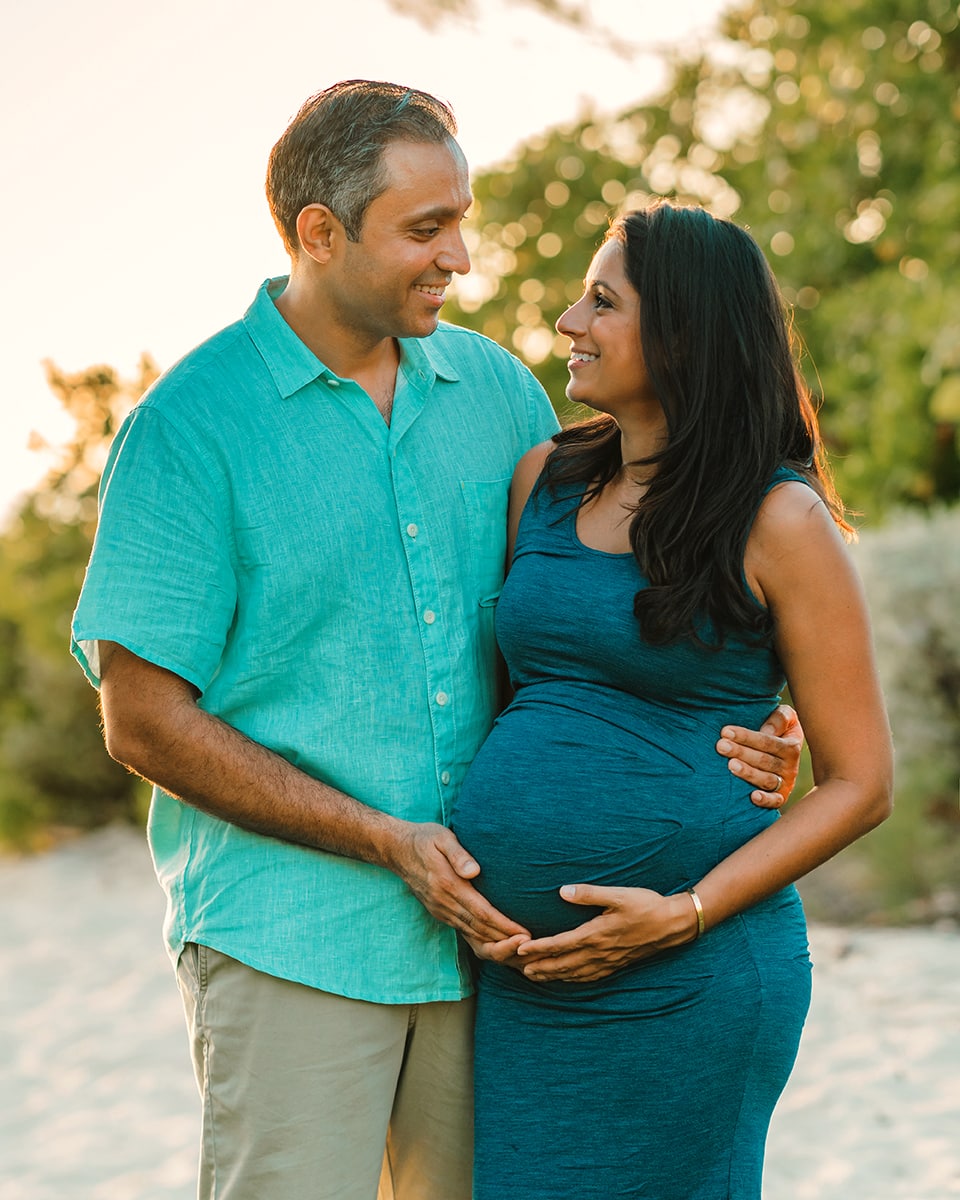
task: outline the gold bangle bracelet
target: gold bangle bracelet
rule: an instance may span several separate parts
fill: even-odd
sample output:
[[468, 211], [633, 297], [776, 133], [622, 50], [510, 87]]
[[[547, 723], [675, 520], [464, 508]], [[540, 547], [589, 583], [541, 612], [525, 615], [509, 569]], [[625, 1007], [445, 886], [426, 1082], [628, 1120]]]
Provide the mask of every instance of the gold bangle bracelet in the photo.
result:
[[694, 904], [697, 917], [697, 939], [705, 932], [705, 921], [702, 903], [695, 889], [693, 887], [686, 889]]

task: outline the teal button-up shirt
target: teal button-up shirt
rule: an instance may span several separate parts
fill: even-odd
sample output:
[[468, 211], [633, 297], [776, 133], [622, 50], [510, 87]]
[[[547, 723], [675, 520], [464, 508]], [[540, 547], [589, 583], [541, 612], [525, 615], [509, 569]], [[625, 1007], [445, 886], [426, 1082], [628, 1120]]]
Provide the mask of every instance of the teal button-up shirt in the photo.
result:
[[[98, 684], [97, 641], [112, 640], [196, 685], [201, 706], [310, 774], [383, 811], [411, 821], [445, 821], [461, 781], [495, 714], [493, 607], [503, 579], [508, 485], [516, 459], [558, 427], [540, 384], [515, 358], [474, 332], [443, 325], [428, 340], [404, 339], [390, 426], [356, 382], [333, 375], [292, 332], [272, 303], [286, 281], [265, 282], [244, 318], [201, 345], [161, 378], [131, 413], [115, 439], [102, 479], [100, 523], [73, 625], [73, 650], [93, 683]], [[154, 789], [147, 835], [168, 903], [164, 934], [174, 959], [187, 940], [206, 944], [265, 972], [346, 996], [386, 1003], [455, 999], [471, 991], [453, 932], [430, 917], [398, 877], [378, 867], [245, 832]]]

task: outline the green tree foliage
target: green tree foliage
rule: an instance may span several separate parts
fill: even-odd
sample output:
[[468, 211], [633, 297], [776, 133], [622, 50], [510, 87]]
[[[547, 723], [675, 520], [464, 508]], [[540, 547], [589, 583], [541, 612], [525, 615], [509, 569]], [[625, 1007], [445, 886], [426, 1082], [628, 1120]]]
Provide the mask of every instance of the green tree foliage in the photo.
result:
[[106, 756], [98, 727], [96, 695], [67, 653], [70, 623], [90, 549], [96, 518], [96, 489], [107, 448], [123, 416], [158, 372], [150, 360], [143, 358], [136, 379], [122, 382], [112, 368], [95, 367], [70, 376], [48, 365], [48, 383], [75, 422], [75, 434], [46, 480], [25, 500], [0, 537], [0, 797], [0, 839], [13, 844], [30, 844], [39, 833], [58, 825], [92, 827], [112, 818], [134, 816], [140, 803], [138, 781]]
[[957, 8], [947, 0], [785, 0], [742, 5], [724, 20], [722, 41], [694, 59], [673, 61], [673, 82], [664, 96], [609, 119], [592, 115], [527, 141], [514, 160], [475, 178], [476, 208], [471, 232], [475, 269], [450, 316], [513, 345], [556, 399], [564, 392], [567, 341], [553, 335], [553, 323], [571, 298], [611, 214], [664, 195], [703, 205], [750, 228], [773, 264], [806, 349], [805, 370], [823, 394], [822, 420], [844, 499], [874, 522], [893, 506], [957, 499], [960, 489], [957, 430], [960, 420], [960, 43]]

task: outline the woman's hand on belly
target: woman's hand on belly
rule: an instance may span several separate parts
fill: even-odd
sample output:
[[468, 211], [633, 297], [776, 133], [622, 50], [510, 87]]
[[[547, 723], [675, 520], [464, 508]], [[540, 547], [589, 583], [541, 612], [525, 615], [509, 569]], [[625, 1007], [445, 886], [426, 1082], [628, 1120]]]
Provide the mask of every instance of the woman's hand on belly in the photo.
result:
[[513, 952], [527, 977], [537, 981], [587, 982], [602, 979], [625, 966], [696, 939], [698, 930], [697, 913], [691, 897], [685, 893], [665, 896], [648, 889], [612, 887], [579, 884], [560, 888], [561, 897], [572, 904], [603, 908], [601, 914], [570, 930], [551, 937], [532, 940], [509, 939], [518, 943]]

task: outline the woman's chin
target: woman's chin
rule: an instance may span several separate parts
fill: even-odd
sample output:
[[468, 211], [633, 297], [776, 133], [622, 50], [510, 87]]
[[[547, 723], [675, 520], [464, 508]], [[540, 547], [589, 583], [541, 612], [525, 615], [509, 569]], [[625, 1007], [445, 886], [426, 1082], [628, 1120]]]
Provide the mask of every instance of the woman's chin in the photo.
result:
[[592, 408], [596, 410], [601, 411], [576, 380], [571, 380], [568, 384], [565, 390], [565, 395], [568, 401], [572, 403]]

